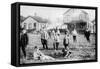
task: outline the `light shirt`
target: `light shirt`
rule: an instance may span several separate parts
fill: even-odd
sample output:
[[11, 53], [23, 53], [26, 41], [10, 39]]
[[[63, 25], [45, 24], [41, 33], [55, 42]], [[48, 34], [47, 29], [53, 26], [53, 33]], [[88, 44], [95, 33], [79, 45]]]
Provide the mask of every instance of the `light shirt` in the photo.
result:
[[60, 42], [60, 38], [56, 33], [54, 38], [55, 42]]
[[35, 50], [33, 54], [34, 58], [35, 59], [39, 59], [37, 58], [43, 55], [43, 54], [40, 50], [36, 49], [38, 50]]
[[70, 43], [69, 42], [69, 36], [65, 35], [65, 38], [64, 39], [66, 40], [66, 44]]
[[46, 39], [47, 40], [49, 36], [48, 37], [48, 33], [46, 31], [42, 31], [41, 34], [41, 39]]
[[75, 29], [73, 32], [72, 30], [72, 34], [76, 36], [77, 35], [77, 31]]

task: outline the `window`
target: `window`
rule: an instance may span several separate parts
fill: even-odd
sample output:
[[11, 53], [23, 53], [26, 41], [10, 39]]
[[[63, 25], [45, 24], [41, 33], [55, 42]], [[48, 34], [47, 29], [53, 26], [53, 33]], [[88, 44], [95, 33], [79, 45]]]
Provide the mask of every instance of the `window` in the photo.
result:
[[34, 23], [34, 27], [36, 28], [36, 23]]

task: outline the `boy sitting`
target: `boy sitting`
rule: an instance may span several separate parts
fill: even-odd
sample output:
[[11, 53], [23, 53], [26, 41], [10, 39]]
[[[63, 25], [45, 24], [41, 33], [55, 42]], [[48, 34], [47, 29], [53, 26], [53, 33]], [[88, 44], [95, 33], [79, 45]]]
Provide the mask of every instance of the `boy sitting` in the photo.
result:
[[34, 50], [33, 56], [35, 60], [39, 60], [43, 61], [48, 60], [56, 60], [50, 56], [48, 56], [41, 52], [37, 46], [36, 47], [35, 45]]

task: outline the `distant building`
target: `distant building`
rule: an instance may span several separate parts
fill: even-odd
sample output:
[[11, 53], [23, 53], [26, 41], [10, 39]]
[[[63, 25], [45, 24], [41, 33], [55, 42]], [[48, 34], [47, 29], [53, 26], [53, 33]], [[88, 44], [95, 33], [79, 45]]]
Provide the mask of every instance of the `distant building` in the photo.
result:
[[68, 28], [71, 32], [74, 28], [75, 29], [77, 30], [77, 32], [81, 32], [85, 30], [87, 28], [87, 24], [89, 20], [89, 18], [88, 13], [84, 11], [81, 9], [70, 9], [66, 11], [63, 15], [63, 20], [64, 24], [68, 25]]
[[34, 30], [38, 31], [43, 28], [47, 27], [47, 23], [48, 25], [47, 21], [42, 19], [41, 17], [35, 16], [31, 17], [33, 16], [28, 16], [28, 18], [27, 16], [21, 24], [21, 28], [23, 28], [29, 30]]
[[95, 19], [91, 21], [92, 25], [92, 33], [96, 33], [96, 26]]

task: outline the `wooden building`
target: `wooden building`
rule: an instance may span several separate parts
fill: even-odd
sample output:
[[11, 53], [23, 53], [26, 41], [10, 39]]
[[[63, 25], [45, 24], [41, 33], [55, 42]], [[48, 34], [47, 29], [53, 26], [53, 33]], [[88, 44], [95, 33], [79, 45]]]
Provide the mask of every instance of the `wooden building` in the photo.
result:
[[47, 21], [42, 19], [41, 17], [35, 16], [31, 17], [33, 16], [30, 16], [26, 17], [20, 25], [21, 25], [21, 28], [23, 28], [27, 30], [33, 30], [40, 31], [40, 29], [47, 27], [48, 23]]
[[74, 29], [76, 29], [78, 33], [82, 33], [87, 27], [87, 22], [88, 24], [89, 18], [88, 13], [81, 9], [68, 9], [63, 15], [63, 21], [65, 25], [68, 25], [68, 30], [69, 28], [70, 32]]

